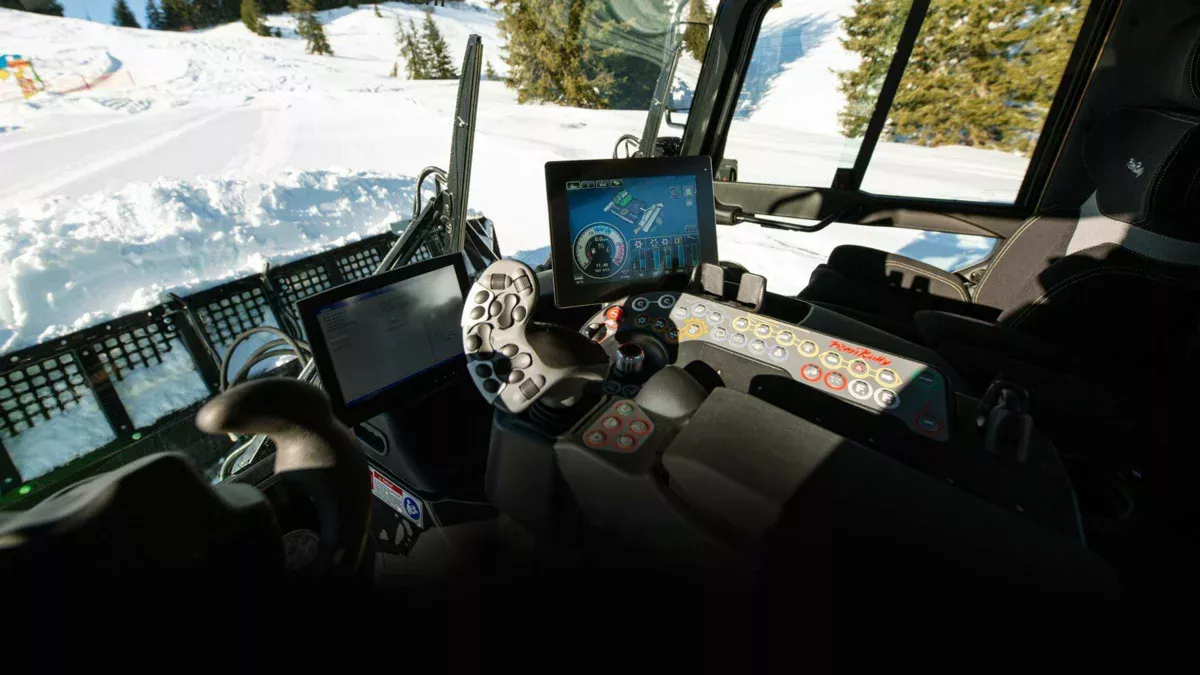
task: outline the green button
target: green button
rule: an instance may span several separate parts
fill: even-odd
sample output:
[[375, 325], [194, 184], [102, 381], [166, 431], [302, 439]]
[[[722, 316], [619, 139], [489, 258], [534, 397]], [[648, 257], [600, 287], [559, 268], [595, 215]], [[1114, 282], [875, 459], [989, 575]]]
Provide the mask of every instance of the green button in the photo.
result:
[[628, 403], [623, 403], [618, 405], [617, 410], [620, 414], [628, 416], [633, 414], [634, 410], [632, 405]]

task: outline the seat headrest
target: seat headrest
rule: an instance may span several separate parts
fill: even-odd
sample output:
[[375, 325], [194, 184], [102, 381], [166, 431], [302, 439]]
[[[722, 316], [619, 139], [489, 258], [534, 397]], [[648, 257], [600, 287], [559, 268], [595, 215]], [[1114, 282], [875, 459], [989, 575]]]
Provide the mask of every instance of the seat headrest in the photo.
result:
[[1168, 33], [1158, 49], [1154, 61], [1161, 65], [1153, 71], [1157, 74], [1156, 81], [1152, 85], [1159, 95], [1167, 99], [1162, 103], [1200, 110], [1200, 17], [1195, 17], [1175, 27]]
[[1174, 112], [1143, 109], [1126, 109], [1111, 113], [1090, 131], [1085, 145], [1084, 159], [1089, 173], [1095, 183], [1098, 208], [1107, 217], [1167, 236], [1187, 241], [1200, 241], [1200, 118]]

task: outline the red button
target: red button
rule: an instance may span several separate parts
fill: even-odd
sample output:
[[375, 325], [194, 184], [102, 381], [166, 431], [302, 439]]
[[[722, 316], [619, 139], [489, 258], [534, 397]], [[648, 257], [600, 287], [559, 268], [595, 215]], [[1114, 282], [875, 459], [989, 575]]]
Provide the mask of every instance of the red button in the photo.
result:
[[623, 319], [624, 313], [623, 309], [619, 306], [612, 306], [606, 310], [605, 315], [608, 320], [619, 323]]
[[800, 372], [803, 378], [811, 382], [815, 382], [821, 379], [823, 372], [819, 367], [814, 364], [807, 364], [801, 368]]
[[832, 389], [837, 390], [841, 390], [846, 386], [847, 382], [845, 377], [839, 373], [835, 372], [830, 372], [825, 377], [825, 384]]

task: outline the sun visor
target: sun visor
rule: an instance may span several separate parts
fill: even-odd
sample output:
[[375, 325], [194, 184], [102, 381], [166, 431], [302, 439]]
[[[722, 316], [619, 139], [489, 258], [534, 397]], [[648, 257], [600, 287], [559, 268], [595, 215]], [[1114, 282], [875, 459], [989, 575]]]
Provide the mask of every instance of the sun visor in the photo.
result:
[[1085, 150], [1085, 163], [1096, 185], [1098, 206], [1102, 213], [1110, 218], [1178, 239], [1193, 241], [1200, 239], [1198, 174], [1200, 170], [1200, 118], [1178, 113], [1154, 110], [1129, 109], [1117, 111], [1107, 116], [1089, 132]]

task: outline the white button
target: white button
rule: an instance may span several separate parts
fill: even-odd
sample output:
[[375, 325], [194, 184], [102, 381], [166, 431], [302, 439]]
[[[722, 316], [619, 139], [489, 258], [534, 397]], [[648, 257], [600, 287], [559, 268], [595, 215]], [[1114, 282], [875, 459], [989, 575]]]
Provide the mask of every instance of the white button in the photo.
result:
[[877, 374], [877, 378], [880, 383], [890, 386], [896, 384], [897, 380], [897, 375], [891, 369], [882, 369]]
[[868, 382], [861, 380], [856, 380], [849, 385], [849, 392], [856, 398], [862, 400], [867, 400], [871, 398], [873, 391], [873, 389]]
[[624, 449], [628, 449], [634, 447], [635, 441], [632, 437], [625, 435], [620, 435], [617, 440], [617, 445]]
[[733, 325], [735, 329], [739, 330], [743, 330], [747, 329], [749, 324], [747, 319], [744, 317], [740, 317], [734, 321]]
[[649, 306], [649, 300], [644, 297], [638, 297], [632, 301], [631, 305], [634, 310], [638, 312], [642, 312], [646, 310]]
[[769, 326], [765, 324], [761, 324], [755, 328], [756, 334], [762, 337], [765, 337], [769, 335], [771, 330]]
[[682, 319], [687, 317], [688, 315], [687, 309], [684, 307], [677, 307], [672, 311], [672, 316]]
[[713, 330], [711, 334], [714, 339], [720, 341], [725, 340], [728, 335], [728, 333], [726, 329], [722, 327], [718, 327]]
[[635, 420], [630, 424], [630, 428], [633, 432], [641, 434], [641, 433], [645, 433], [648, 429], [646, 422], [639, 420]]
[[693, 323], [688, 325], [686, 331], [688, 335], [693, 337], [697, 335], [701, 332], [698, 324]]
[[806, 341], [801, 344], [799, 348], [802, 354], [806, 356], [812, 356], [816, 354], [818, 350], [818, 346], [812, 341]]
[[841, 362], [841, 358], [837, 353], [829, 352], [822, 356], [822, 360], [827, 366], [834, 367], [838, 367]]
[[875, 392], [874, 397], [876, 402], [885, 409], [893, 409], [899, 406], [900, 402], [899, 395], [888, 389], [881, 388]]
[[722, 313], [714, 311], [709, 315], [708, 320], [711, 323], [718, 324], [722, 323], [724, 317]]
[[765, 349], [765, 343], [761, 340], [754, 340], [750, 345], [750, 349], [757, 353], [762, 353]]
[[745, 345], [747, 339], [745, 334], [740, 333], [735, 333], [731, 339], [731, 343], [736, 346], [741, 346]]
[[780, 361], [786, 359], [788, 354], [785, 348], [777, 345], [772, 349], [770, 354], [773, 359]]
[[615, 428], [620, 425], [620, 421], [616, 418], [611, 416], [604, 419], [602, 423], [604, 427], [609, 428]]
[[697, 304], [693, 306], [692, 313], [695, 316], [699, 317], [704, 316], [707, 312], [707, 307], [703, 304]]
[[794, 334], [789, 331], [783, 331], [776, 336], [777, 342], [785, 346], [791, 344], [794, 339]]
[[659, 297], [657, 303], [661, 308], [665, 309], [669, 309], [674, 306], [675, 302], [675, 297], [668, 295], [664, 295]]

